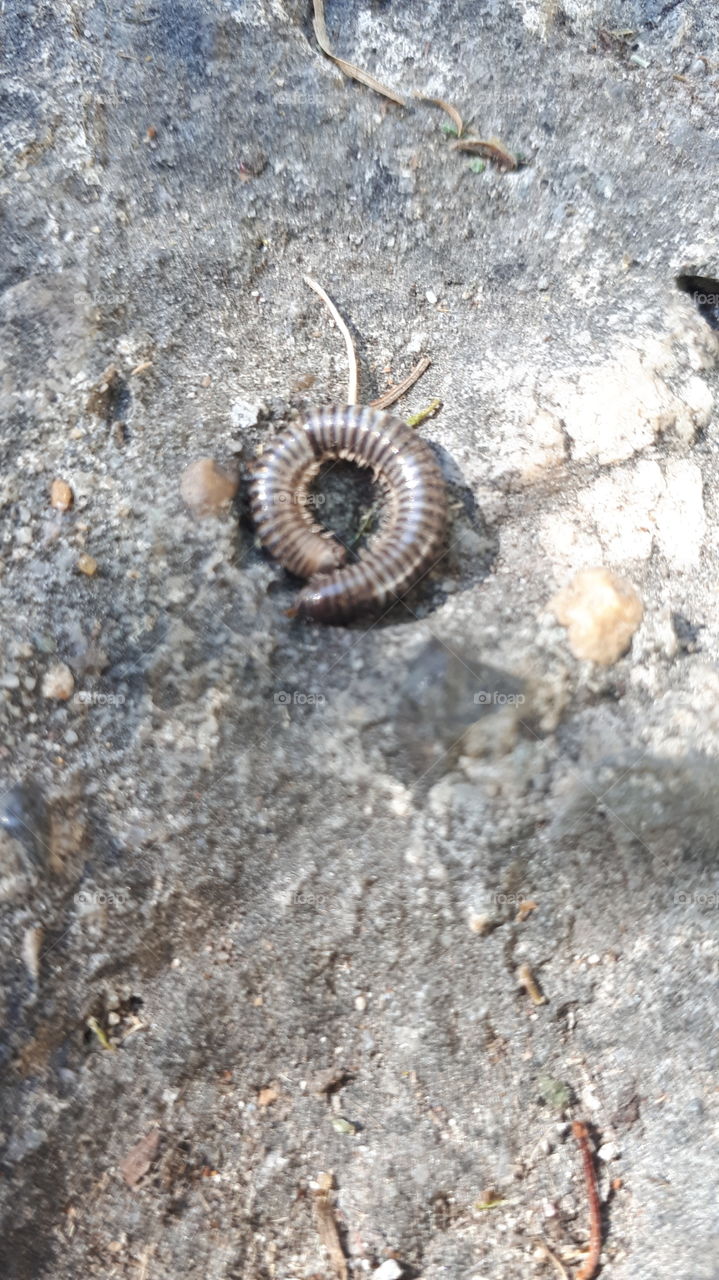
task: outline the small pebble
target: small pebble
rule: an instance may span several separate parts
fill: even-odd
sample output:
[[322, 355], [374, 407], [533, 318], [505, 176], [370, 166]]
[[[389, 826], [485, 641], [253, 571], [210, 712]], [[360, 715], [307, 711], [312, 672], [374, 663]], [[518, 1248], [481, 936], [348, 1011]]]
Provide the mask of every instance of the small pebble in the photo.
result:
[[597, 1157], [604, 1162], [608, 1162], [618, 1158], [620, 1152], [616, 1143], [608, 1142], [600, 1146], [597, 1152]]
[[401, 1280], [403, 1273], [402, 1267], [393, 1259], [388, 1259], [372, 1272], [373, 1280]]
[[50, 491], [50, 502], [52, 507], [58, 510], [65, 511], [69, 509], [73, 503], [73, 494], [72, 490], [67, 482], [61, 479], [55, 479], [52, 483]]
[[331, 1117], [331, 1122], [332, 1126], [337, 1132], [342, 1134], [353, 1135], [357, 1133], [357, 1126], [351, 1121], [342, 1116]]
[[568, 644], [574, 656], [581, 660], [593, 661], [605, 666], [613, 665], [628, 649], [633, 636], [643, 619], [643, 605], [640, 597], [631, 583], [604, 568], [595, 568], [579, 572], [569, 585], [554, 596], [548, 605], [560, 624], [568, 628]]
[[72, 696], [75, 686], [73, 674], [67, 665], [63, 663], [57, 663], [48, 669], [42, 679], [42, 693], [45, 698], [61, 701], [66, 701]]
[[354, 1004], [356, 1011], [362, 1012], [366, 1010], [367, 1006], [367, 1001], [365, 995], [360, 994], [355, 997]]
[[77, 567], [79, 571], [87, 576], [93, 576], [97, 573], [98, 564], [94, 557], [86, 553], [82, 553], [77, 560]]
[[238, 484], [237, 479], [220, 468], [212, 458], [201, 458], [190, 464], [183, 473], [181, 479], [181, 492], [184, 502], [194, 515], [200, 518], [221, 515], [229, 506], [236, 493]]
[[474, 913], [469, 917], [469, 927], [471, 931], [480, 935], [484, 936], [491, 932], [497, 923], [492, 916], [486, 914]]

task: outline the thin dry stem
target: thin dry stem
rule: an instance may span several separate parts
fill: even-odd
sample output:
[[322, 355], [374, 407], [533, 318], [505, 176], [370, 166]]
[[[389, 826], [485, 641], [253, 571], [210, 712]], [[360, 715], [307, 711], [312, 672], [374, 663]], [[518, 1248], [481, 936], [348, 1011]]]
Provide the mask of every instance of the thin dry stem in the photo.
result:
[[350, 332], [334, 304], [320, 284], [310, 276], [304, 276], [305, 283], [322, 299], [344, 339], [347, 352], [349, 367], [347, 405], [356, 405], [358, 397], [358, 363]]
[[403, 396], [419, 379], [431, 365], [431, 358], [423, 356], [407, 377], [390, 389], [380, 397], [371, 402], [371, 407], [382, 410], [387, 409]]

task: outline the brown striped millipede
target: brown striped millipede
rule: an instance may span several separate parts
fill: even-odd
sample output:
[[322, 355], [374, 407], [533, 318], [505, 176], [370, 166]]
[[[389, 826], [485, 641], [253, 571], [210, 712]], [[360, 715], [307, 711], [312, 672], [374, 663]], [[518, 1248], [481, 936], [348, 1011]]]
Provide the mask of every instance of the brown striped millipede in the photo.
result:
[[[276, 437], [254, 466], [251, 487], [251, 507], [259, 538], [268, 551], [289, 571], [310, 581], [298, 596], [292, 614], [320, 621], [343, 621], [366, 611], [376, 611], [404, 595], [430, 568], [438, 556], [445, 533], [447, 512], [446, 488], [442, 473], [428, 445], [396, 416], [367, 406], [329, 406], [311, 413], [303, 425], [290, 427]], [[346, 564], [346, 547], [312, 518], [308, 489], [325, 461], [340, 458], [371, 469], [386, 498], [380, 527], [355, 564]]]

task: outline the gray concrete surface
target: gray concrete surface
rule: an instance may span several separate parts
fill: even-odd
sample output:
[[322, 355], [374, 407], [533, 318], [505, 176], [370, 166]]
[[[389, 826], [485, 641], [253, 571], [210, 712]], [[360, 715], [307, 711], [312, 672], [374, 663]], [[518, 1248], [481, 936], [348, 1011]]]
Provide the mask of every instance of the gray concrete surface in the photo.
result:
[[[574, 1275], [588, 1234], [586, 1190], [569, 1120], [590, 1123], [605, 1204], [601, 1277], [611, 1280], [717, 1280], [716, 1216], [719, 713], [717, 334], [674, 280], [678, 273], [717, 276], [719, 20], [710, 4], [653, 0], [330, 1], [326, 20], [337, 49], [400, 90], [442, 96], [524, 158], [513, 174], [453, 152], [442, 112], [413, 100], [404, 111], [348, 80], [316, 49], [308, 4], [287, 0], [109, 3], [4, 0], [2, 7], [0, 328], [2, 689], [0, 1194], [5, 1214], [0, 1270], [11, 1279], [302, 1280], [335, 1275], [315, 1227], [312, 1190], [322, 1172], [334, 1174], [333, 1203], [353, 1277], [396, 1255], [406, 1277], [500, 1280], [553, 1275], [541, 1237]], [[287, 619], [294, 583], [256, 547], [242, 502], [227, 516], [197, 522], [180, 499], [181, 471], [201, 455], [241, 466], [292, 416], [345, 393], [343, 344], [301, 276], [320, 278], [354, 328], [368, 401], [430, 353], [434, 365], [400, 407], [407, 415], [439, 396], [444, 408], [422, 427], [450, 481], [453, 516], [448, 556], [417, 595], [375, 624], [320, 629]], [[628, 655], [606, 670], [577, 662], [546, 604], [577, 570], [600, 563], [627, 576], [643, 597], [645, 616]], [[328, 513], [355, 528], [362, 496], [346, 474], [327, 482]], [[161, 1147], [145, 1177], [129, 1187], [119, 1163], [155, 1127]], [[44, 695], [59, 663], [70, 669], [75, 691], [65, 702]], [[72, 485], [75, 506], [64, 514], [48, 504], [54, 477]], [[516, 977], [528, 963], [547, 999], [535, 1006]], [[77, 569], [82, 553], [98, 561], [94, 577]]]

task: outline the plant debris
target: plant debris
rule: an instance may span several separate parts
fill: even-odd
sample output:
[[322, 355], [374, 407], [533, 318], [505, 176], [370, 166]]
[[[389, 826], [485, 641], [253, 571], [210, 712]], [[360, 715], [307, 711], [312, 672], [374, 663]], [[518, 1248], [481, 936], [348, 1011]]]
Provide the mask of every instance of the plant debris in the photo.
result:
[[408, 427], [416, 428], [425, 421], [432, 417], [442, 408], [443, 403], [440, 398], [435, 398], [423, 409], [412, 415], [406, 419]]
[[323, 301], [344, 339], [347, 353], [349, 367], [347, 400], [347, 404], [352, 405], [357, 404], [359, 374], [357, 357], [349, 330], [334, 304], [320, 284], [313, 278], [309, 276], [304, 276], [305, 282]]
[[590, 1228], [590, 1239], [589, 1252], [585, 1261], [576, 1275], [575, 1280], [593, 1280], [599, 1263], [602, 1239], [601, 1209], [593, 1160], [589, 1144], [587, 1128], [583, 1123], [576, 1122], [572, 1123], [572, 1132], [580, 1147], [589, 1206]]
[[544, 1254], [552, 1263], [558, 1275], [564, 1280], [569, 1280], [568, 1272], [561, 1261], [551, 1250], [543, 1239], [539, 1238], [535, 1242]]
[[87, 1018], [86, 1025], [96, 1037], [104, 1050], [116, 1051], [117, 1046], [110, 1041], [105, 1031], [95, 1017], [92, 1016]]
[[371, 402], [371, 407], [382, 410], [391, 406], [404, 395], [419, 379], [431, 365], [431, 359], [424, 355], [409, 374], [404, 379], [375, 400]]
[[517, 970], [517, 979], [519, 983], [526, 991], [534, 1005], [542, 1005], [547, 1003], [547, 999], [540, 989], [531, 969], [529, 965], [524, 962]]
[[532, 912], [536, 910], [539, 904], [532, 900], [524, 900], [519, 903], [517, 914], [515, 918], [517, 922], [524, 922]]
[[464, 128], [464, 122], [458, 110], [451, 104], [442, 98], [427, 96], [417, 91], [415, 91], [413, 96], [421, 101], [434, 105], [446, 112], [452, 121], [458, 138], [461, 138]]
[[330, 1257], [332, 1265], [339, 1280], [348, 1280], [348, 1269], [330, 1197], [332, 1186], [332, 1174], [323, 1173], [318, 1176], [318, 1187], [314, 1194], [313, 1205], [314, 1213], [319, 1236]]
[[482, 156], [494, 162], [502, 171], [516, 171], [520, 166], [519, 157], [513, 153], [498, 139], [463, 138], [452, 144], [454, 150], [465, 152], [476, 155]]
[[562, 1080], [546, 1075], [542, 1075], [539, 1082], [541, 1095], [545, 1102], [560, 1112], [564, 1111], [571, 1101], [572, 1094], [570, 1089]]
[[324, 16], [324, 0], [313, 0], [314, 10], [314, 30], [317, 41], [324, 54], [336, 63], [345, 75], [363, 84], [402, 107], [406, 106], [406, 100], [395, 92], [387, 87], [367, 72], [342, 58], [333, 52], [330, 44]]

